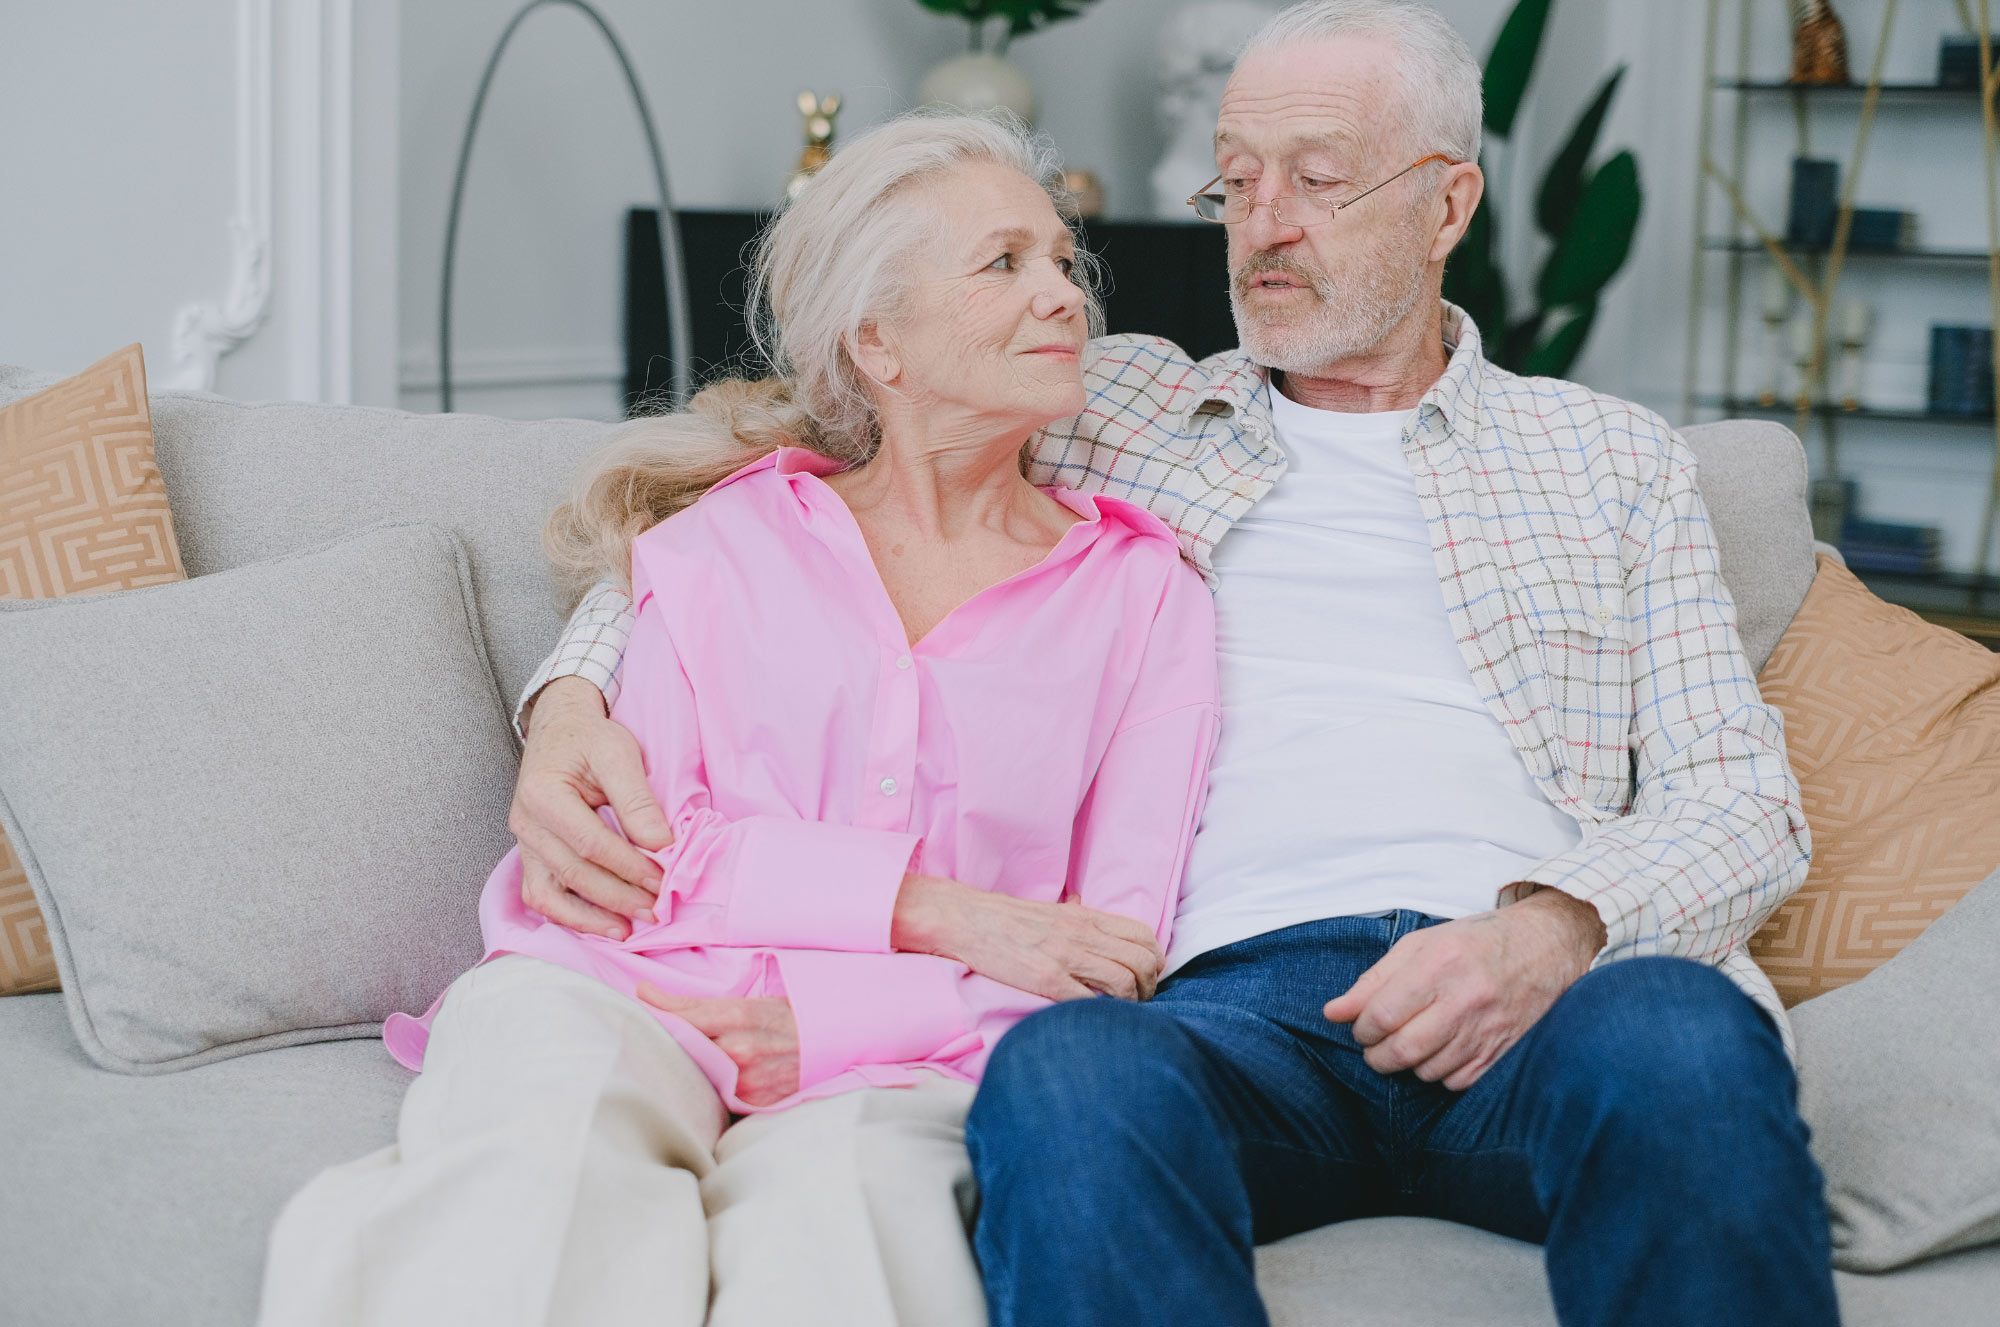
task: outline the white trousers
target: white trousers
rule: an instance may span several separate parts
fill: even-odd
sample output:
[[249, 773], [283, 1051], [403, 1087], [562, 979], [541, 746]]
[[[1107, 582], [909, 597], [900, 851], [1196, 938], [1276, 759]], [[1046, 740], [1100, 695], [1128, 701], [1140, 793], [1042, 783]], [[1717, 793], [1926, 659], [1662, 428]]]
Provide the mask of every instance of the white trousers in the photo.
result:
[[642, 1005], [588, 977], [530, 957], [504, 956], [464, 974], [451, 987], [431, 1031], [424, 1070], [404, 1098], [396, 1144], [315, 1177], [284, 1208], [271, 1237], [260, 1320], [264, 1327], [570, 1327], [623, 1327], [984, 1326], [984, 1299], [966, 1231], [972, 1184], [962, 1131], [973, 1087], [930, 1074], [916, 1088], [856, 1090], [730, 1123], [714, 1087]]

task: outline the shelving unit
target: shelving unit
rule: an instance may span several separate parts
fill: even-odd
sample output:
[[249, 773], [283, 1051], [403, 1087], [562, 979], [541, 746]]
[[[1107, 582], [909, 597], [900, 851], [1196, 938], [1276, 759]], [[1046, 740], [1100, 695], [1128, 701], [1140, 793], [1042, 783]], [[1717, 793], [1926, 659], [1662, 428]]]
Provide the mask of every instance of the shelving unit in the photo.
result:
[[[1924, 575], [1865, 573], [1875, 592], [2000, 649], [2000, 576], [1991, 575], [2000, 517], [2000, 410], [1982, 417], [1863, 402], [1859, 409], [1842, 409], [1829, 389], [1837, 349], [1828, 327], [1848, 268], [1867, 268], [1874, 282], [1894, 280], [1899, 269], [1932, 280], [1985, 267], [1990, 323], [2000, 328], [2000, 183], [1993, 154], [2000, 141], [1995, 102], [2000, 46], [1982, 52], [1982, 86], [1959, 87], [1884, 79], [1884, 57], [1898, 17], [1898, 0], [1884, 0], [1878, 33], [1848, 29], [1857, 83], [1807, 86], [1755, 76], [1753, 8], [1763, 18], [1765, 0], [1708, 0], [1691, 292], [1683, 412], [1686, 419], [1755, 416], [1786, 418], [1816, 456], [1814, 482], [1835, 485], [1843, 479], [1839, 436], [1845, 423], [1984, 431], [1993, 437], [1991, 467], [1968, 472], [1968, 481], [1984, 485], [1986, 498], [1973, 571]], [[1964, 135], [1969, 166], [1983, 143], [1988, 248], [1853, 249], [1849, 242], [1858, 179], [1879, 117], [1936, 116], [1941, 132]], [[1813, 319], [1812, 356], [1796, 398], [1773, 404], [1744, 386], [1746, 321], [1755, 329], [1756, 312], [1746, 309], [1746, 288], [1775, 266], [1805, 300]], [[1743, 183], [1750, 165], [1787, 172], [1792, 156], [1843, 156], [1838, 215], [1831, 246], [1795, 245], [1746, 203]], [[1781, 156], [1771, 148], [1768, 131], [1753, 140], [1752, 119], [1772, 115], [1771, 102], [1791, 103], [1796, 140]], [[1720, 276], [1723, 312], [1719, 356], [1706, 344], [1707, 282]], [[1855, 126], [1852, 141], [1836, 152], [1824, 135], [1825, 109], [1835, 108]], [[1952, 6], [1977, 31], [1993, 31], [1989, 0]], [[1727, 8], [1736, 18], [1734, 73], [1720, 70]], [[1837, 532], [1822, 529], [1819, 536], [1837, 543]], [[1715, 222], [1719, 212], [1729, 219], [1719, 234]], [[1716, 151], [1721, 135], [1727, 162]]]

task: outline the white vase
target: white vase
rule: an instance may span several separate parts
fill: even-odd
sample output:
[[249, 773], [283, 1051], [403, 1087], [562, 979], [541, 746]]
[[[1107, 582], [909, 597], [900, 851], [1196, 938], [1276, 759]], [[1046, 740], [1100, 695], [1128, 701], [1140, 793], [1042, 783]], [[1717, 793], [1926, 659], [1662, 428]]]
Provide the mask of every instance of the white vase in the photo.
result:
[[1011, 112], [1032, 125], [1037, 111], [1035, 92], [1025, 76], [1005, 59], [991, 54], [971, 53], [945, 61], [929, 71], [919, 90], [919, 98], [925, 105], [950, 107], [974, 113], [1003, 109]]

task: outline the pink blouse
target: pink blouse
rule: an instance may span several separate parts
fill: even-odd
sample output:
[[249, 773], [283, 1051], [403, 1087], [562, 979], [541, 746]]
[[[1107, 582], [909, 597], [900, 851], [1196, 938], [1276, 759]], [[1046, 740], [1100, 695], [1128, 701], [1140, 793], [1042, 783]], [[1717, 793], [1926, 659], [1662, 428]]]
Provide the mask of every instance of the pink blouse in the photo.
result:
[[[1163, 522], [1131, 503], [1053, 488], [1045, 491], [1080, 517], [1042, 562], [972, 597], [912, 647], [847, 506], [820, 478], [835, 462], [791, 448], [752, 464], [634, 542], [633, 577], [637, 615], [612, 716], [634, 732], [676, 841], [655, 856], [664, 872], [654, 924], [637, 924], [624, 942], [572, 931], [523, 907], [518, 848], [489, 877], [479, 909], [488, 958], [518, 952], [579, 970], [631, 995], [642, 981], [687, 997], [785, 996], [800, 1035], [801, 1092], [771, 1107], [751, 1107], [735, 1096], [735, 1064], [683, 1019], [653, 1010], [736, 1112], [774, 1108], [864, 1085], [909, 1085], [917, 1067], [974, 1082], [1003, 1032], [1048, 1001], [990, 980], [947, 958], [890, 949], [891, 912], [906, 871], [941, 876], [1032, 900], [1071, 899], [1144, 922], [1165, 947], [1218, 725], [1211, 597]], [[418, 1069], [436, 1006], [421, 1018], [392, 1015], [383, 1038], [399, 1062]]]

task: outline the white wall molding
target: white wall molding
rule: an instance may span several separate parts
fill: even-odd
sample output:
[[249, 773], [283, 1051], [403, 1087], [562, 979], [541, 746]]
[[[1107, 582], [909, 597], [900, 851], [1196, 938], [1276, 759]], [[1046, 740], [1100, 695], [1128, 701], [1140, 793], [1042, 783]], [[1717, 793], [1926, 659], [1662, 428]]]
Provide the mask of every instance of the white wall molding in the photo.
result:
[[[220, 361], [270, 324], [279, 332], [257, 375], [266, 393], [301, 400], [344, 402], [355, 400], [358, 267], [370, 281], [395, 280], [393, 255], [357, 255], [357, 134], [394, 135], [394, 122], [373, 114], [357, 128], [357, 20], [355, 0], [236, 0], [236, 204], [230, 223], [230, 285], [224, 299], [186, 304], [174, 315], [171, 363], [159, 386], [214, 391]], [[372, 200], [394, 202], [394, 153], [367, 152], [374, 178], [359, 183]], [[394, 26], [372, 26], [368, 58], [388, 61], [393, 87]], [[369, 244], [382, 244], [376, 224], [367, 229]]]
[[278, 45], [284, 99], [279, 120], [280, 159], [283, 163], [280, 267], [284, 292], [285, 394], [294, 399], [345, 403], [352, 400], [354, 302], [353, 143], [354, 17], [352, 0], [305, 0], [288, 6]]
[[159, 387], [206, 391], [214, 388], [218, 360], [252, 336], [266, 322], [271, 304], [273, 187], [272, 0], [238, 0], [236, 27], [236, 203], [229, 225], [231, 259], [229, 288], [222, 300], [185, 304], [173, 317], [170, 368], [155, 381]]

